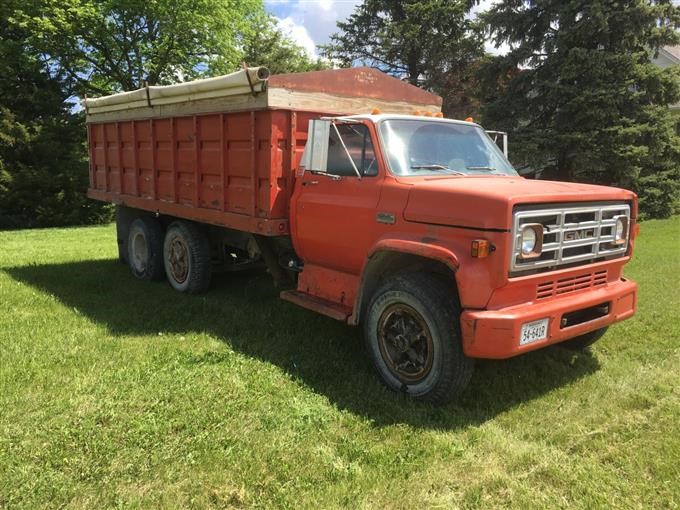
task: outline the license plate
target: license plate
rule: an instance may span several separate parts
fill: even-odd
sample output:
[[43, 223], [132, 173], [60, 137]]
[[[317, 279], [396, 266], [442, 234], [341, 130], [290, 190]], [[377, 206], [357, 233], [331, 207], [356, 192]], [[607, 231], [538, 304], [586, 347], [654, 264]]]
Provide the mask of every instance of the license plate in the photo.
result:
[[549, 320], [547, 318], [523, 324], [520, 333], [520, 345], [524, 345], [539, 341], [547, 338]]

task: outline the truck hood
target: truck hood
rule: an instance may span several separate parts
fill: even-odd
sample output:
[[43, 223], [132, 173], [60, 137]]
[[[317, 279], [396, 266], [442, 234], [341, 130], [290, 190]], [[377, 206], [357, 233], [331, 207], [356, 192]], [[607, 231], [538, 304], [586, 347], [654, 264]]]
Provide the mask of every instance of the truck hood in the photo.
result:
[[555, 204], [602, 201], [633, 201], [635, 196], [634, 192], [618, 188], [577, 183], [536, 180], [531, 180], [520, 177], [494, 176], [468, 176], [464, 177], [446, 176], [421, 177], [416, 180], [404, 179], [399, 181], [412, 185], [404, 212], [404, 219], [413, 222], [493, 230], [510, 230], [512, 220], [512, 210], [515, 205], [536, 203]]

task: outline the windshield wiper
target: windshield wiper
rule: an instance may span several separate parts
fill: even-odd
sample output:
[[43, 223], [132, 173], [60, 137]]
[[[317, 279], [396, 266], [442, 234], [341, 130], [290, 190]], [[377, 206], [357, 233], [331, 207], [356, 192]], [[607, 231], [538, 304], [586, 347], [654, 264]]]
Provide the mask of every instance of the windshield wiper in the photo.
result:
[[410, 166], [410, 169], [414, 169], [416, 170], [421, 169], [440, 170], [444, 170], [453, 174], [460, 175], [466, 175], [465, 173], [453, 170], [446, 166], [438, 164], [429, 164], [425, 165], [414, 165]]
[[476, 170], [494, 172], [496, 171], [496, 168], [487, 166], [466, 166], [467, 169], [472, 170]]

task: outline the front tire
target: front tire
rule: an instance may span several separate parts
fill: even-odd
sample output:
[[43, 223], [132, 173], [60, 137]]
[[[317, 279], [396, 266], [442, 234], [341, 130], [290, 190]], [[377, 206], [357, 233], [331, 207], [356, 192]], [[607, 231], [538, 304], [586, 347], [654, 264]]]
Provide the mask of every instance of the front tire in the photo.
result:
[[460, 337], [459, 317], [460, 311], [452, 289], [433, 275], [422, 273], [406, 273], [392, 278], [378, 289], [369, 305], [364, 323], [364, 336], [368, 352], [376, 369], [388, 388], [406, 393], [415, 399], [441, 404], [451, 401], [468, 385], [475, 363], [463, 353]]
[[163, 250], [164, 256], [164, 263], [166, 275], [172, 287], [180, 292], [193, 293], [198, 293], [206, 291], [210, 285], [211, 273], [210, 247], [207, 236], [194, 224], [183, 221], [178, 221], [171, 224], [166, 232]]

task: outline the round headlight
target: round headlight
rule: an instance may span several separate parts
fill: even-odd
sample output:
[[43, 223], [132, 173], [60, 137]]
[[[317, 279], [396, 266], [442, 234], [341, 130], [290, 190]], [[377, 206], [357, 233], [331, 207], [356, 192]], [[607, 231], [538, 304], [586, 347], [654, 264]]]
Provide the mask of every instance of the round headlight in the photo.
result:
[[626, 219], [622, 217], [618, 217], [616, 221], [614, 231], [614, 243], [620, 243], [625, 240], [626, 232]]
[[531, 254], [534, 250], [536, 245], [536, 233], [534, 229], [530, 227], [527, 227], [522, 230], [521, 241], [521, 248], [522, 254], [527, 255]]

